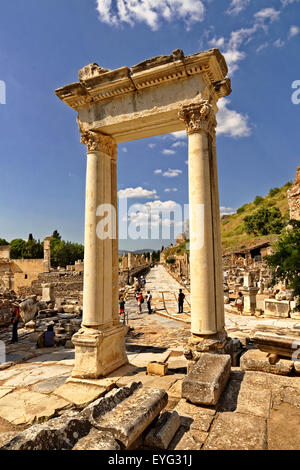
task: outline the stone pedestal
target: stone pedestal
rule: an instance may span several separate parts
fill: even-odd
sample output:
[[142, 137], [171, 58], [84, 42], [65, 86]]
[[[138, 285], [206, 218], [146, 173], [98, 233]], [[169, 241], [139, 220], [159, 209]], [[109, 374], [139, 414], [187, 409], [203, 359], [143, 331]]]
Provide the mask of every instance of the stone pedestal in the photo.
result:
[[242, 293], [244, 297], [244, 306], [243, 315], [248, 316], [255, 315], [256, 307], [256, 296], [258, 292], [259, 289], [255, 287], [243, 287], [242, 289]]
[[44, 283], [46, 284], [42, 284], [42, 301], [45, 302], [51, 302], [55, 300], [54, 296], [54, 292], [53, 285], [50, 283]]
[[75, 365], [72, 374], [73, 378], [95, 379], [107, 375], [128, 362], [125, 349], [124, 335], [125, 331], [123, 325], [119, 325], [105, 329], [93, 329], [83, 328], [76, 333], [72, 338], [75, 348]]

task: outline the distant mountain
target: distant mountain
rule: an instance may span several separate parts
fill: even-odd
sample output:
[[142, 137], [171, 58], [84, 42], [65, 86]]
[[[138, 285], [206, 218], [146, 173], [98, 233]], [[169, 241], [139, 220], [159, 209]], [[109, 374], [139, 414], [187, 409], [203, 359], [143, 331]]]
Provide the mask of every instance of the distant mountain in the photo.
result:
[[134, 254], [138, 254], [153, 253], [155, 250], [148, 248], [150, 249], [144, 249], [132, 251], [128, 250], [119, 250], [119, 255], [122, 255], [130, 253]]

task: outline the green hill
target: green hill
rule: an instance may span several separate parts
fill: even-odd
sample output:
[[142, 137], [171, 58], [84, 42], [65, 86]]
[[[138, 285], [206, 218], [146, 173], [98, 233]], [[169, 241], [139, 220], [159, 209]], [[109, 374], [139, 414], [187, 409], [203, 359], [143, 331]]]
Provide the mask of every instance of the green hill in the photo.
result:
[[287, 192], [293, 183], [290, 182], [280, 188], [272, 188], [267, 196], [263, 197], [256, 197], [254, 201], [239, 208], [235, 214], [223, 217], [221, 223], [222, 247], [225, 253], [232, 250], [243, 249], [257, 244], [261, 242], [274, 240], [277, 238], [276, 234], [270, 234], [263, 236], [257, 236], [253, 234], [247, 234], [244, 224], [244, 218], [247, 216], [251, 216], [256, 212], [263, 207], [270, 209], [275, 208], [279, 209], [284, 219], [289, 220], [289, 214]]

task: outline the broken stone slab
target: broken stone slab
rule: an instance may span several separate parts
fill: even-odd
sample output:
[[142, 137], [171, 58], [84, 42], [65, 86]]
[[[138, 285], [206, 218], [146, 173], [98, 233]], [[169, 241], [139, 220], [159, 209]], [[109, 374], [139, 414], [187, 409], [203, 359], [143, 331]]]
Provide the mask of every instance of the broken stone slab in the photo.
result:
[[206, 353], [202, 353], [200, 358], [182, 383], [182, 398], [186, 398], [189, 402], [201, 405], [216, 405], [229, 379], [231, 370], [231, 357], [228, 355], [222, 355]]
[[71, 411], [58, 418], [55, 418], [41, 425], [35, 425], [20, 433], [0, 450], [70, 450], [78, 440], [88, 434], [91, 429], [91, 425], [89, 421], [73, 411]]
[[300, 347], [300, 330], [293, 328], [294, 329], [289, 329], [274, 327], [260, 327], [251, 332], [251, 340], [257, 347], [259, 349], [264, 352], [275, 354], [285, 357], [292, 358]]
[[266, 353], [255, 349], [248, 350], [241, 358], [240, 363], [241, 369], [245, 371], [259, 371], [279, 375], [289, 375], [293, 369], [293, 362], [289, 360], [285, 359], [280, 359], [276, 364], [270, 364]]
[[176, 411], [172, 412], [166, 412], [162, 413], [154, 428], [153, 427], [147, 435], [145, 439], [145, 445], [150, 448], [155, 449], [162, 449], [166, 450], [174, 437], [180, 426], [180, 418], [177, 412]]
[[110, 412], [105, 415], [102, 419], [96, 420], [97, 429], [104, 431], [112, 432], [116, 440], [120, 442], [124, 448], [129, 448], [138, 438], [143, 432], [153, 421], [167, 404], [168, 400], [168, 396], [166, 392], [158, 389], [145, 387], [137, 391], [126, 400], [118, 405]]
[[98, 429], [92, 428], [89, 434], [78, 441], [72, 450], [83, 451], [99, 451], [120, 450], [120, 446], [115, 439], [112, 433], [104, 431], [99, 431]]
[[100, 418], [113, 409], [123, 401], [129, 397], [137, 390], [142, 387], [141, 382], [133, 382], [129, 387], [125, 387], [117, 389], [114, 389], [109, 392], [103, 397], [95, 401], [86, 407], [79, 414], [91, 422], [93, 426], [97, 426], [97, 422]]

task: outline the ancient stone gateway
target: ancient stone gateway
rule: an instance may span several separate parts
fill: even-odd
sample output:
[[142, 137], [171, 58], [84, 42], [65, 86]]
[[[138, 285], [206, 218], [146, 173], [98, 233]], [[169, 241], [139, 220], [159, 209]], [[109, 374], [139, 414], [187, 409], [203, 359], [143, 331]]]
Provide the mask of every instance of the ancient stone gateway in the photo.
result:
[[[118, 312], [118, 237], [102, 240], [97, 237], [96, 226], [99, 219], [97, 209], [100, 205], [109, 204], [117, 208], [117, 144], [124, 142], [187, 129], [189, 144], [190, 257], [191, 295], [191, 338], [186, 356], [195, 360], [200, 351], [211, 351], [214, 347], [223, 353], [226, 342], [226, 334], [224, 329], [223, 282], [221, 247], [219, 203], [215, 137], [217, 104], [218, 99], [231, 93], [226, 63], [218, 48], [185, 57], [181, 50], [175, 50], [172, 55], [152, 58], [130, 68], [125, 66], [115, 70], [107, 70], [95, 64], [88, 65], [79, 71], [79, 81], [56, 90], [56, 96], [77, 111], [82, 143], [87, 147], [84, 293], [82, 329], [73, 337], [76, 358], [73, 377], [96, 378], [107, 374], [127, 362], [125, 350], [124, 327], [120, 324]], [[204, 230], [204, 241], [200, 244], [198, 234]], [[199, 206], [203, 215], [199, 217]]]

